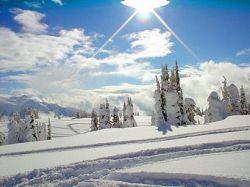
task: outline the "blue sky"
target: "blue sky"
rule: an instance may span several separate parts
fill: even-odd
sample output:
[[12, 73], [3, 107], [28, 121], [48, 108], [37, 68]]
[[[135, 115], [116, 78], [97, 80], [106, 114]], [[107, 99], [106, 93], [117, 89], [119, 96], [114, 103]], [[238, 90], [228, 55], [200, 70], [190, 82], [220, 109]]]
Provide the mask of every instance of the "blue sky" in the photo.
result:
[[[26, 93], [38, 95], [59, 100], [63, 102], [73, 95], [79, 96], [83, 103], [88, 102], [90, 95], [95, 95], [99, 98], [112, 97], [115, 103], [117, 98], [138, 93], [138, 90], [147, 91], [151, 89], [154, 82], [154, 77], [163, 63], [168, 63], [170, 67], [176, 59], [183, 70], [183, 77], [193, 76], [202, 74], [205, 78], [208, 68], [225, 70], [224, 63], [227, 68], [234, 67], [239, 69], [237, 73], [226, 73], [229, 80], [238, 84], [249, 84], [250, 40], [250, 2], [246, 0], [216, 0], [212, 1], [174, 0], [167, 6], [155, 10], [195, 53], [201, 59], [198, 61], [172, 36], [152, 14], [146, 19], [136, 16], [114, 39], [105, 49], [105, 51], [94, 58], [90, 58], [93, 54], [118, 28], [133, 12], [134, 10], [121, 4], [119, 0], [87, 0], [81, 1], [73, 0], [49, 0], [15, 1], [0, 0], [0, 64], [0, 90], [1, 94]], [[198, 103], [202, 103], [206, 94], [213, 89], [219, 88], [221, 75], [216, 73], [217, 82], [213, 80], [206, 82], [206, 90], [203, 95], [196, 96], [189, 87], [197, 80], [182, 80], [188, 96], [197, 97]], [[241, 78], [234, 74], [243, 74]], [[98, 104], [99, 99], [95, 99]]]

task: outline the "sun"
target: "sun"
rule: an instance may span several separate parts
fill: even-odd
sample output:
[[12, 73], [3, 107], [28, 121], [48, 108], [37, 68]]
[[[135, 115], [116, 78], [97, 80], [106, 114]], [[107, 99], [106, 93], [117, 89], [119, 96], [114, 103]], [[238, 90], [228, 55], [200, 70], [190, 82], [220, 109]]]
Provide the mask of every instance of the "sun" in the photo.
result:
[[147, 17], [153, 10], [160, 7], [165, 6], [169, 4], [169, 1], [167, 0], [125, 0], [121, 2], [123, 5], [131, 7], [137, 10], [139, 14], [143, 17]]

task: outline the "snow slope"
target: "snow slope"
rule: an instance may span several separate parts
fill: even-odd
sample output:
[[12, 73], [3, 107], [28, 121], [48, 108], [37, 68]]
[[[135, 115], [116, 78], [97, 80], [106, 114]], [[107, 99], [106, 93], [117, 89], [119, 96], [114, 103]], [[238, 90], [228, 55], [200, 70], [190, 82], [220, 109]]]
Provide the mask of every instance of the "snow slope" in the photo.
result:
[[[206, 125], [202, 125], [174, 128], [165, 135], [154, 127], [148, 125], [150, 118], [139, 118], [136, 120], [144, 122], [139, 127], [123, 129], [107, 129], [95, 132], [91, 132], [49, 141], [11, 145], [4, 146], [0, 147], [0, 165], [2, 169], [0, 171], [0, 186], [12, 186], [17, 184], [21, 184], [25, 186], [33, 186], [37, 184], [43, 184], [57, 186], [98, 186], [131, 186], [140, 185], [144, 186], [157, 185], [162, 186], [175, 184], [180, 185], [192, 186], [206, 184], [210, 184], [213, 186], [236, 186], [234, 185], [246, 186], [250, 186], [250, 173], [247, 167], [249, 162], [250, 154], [250, 116], [233, 116], [222, 121]], [[218, 162], [218, 158], [224, 159], [222, 163]], [[240, 158], [238, 162], [233, 162], [236, 158]], [[235, 171], [229, 172], [233, 168], [237, 168]]]

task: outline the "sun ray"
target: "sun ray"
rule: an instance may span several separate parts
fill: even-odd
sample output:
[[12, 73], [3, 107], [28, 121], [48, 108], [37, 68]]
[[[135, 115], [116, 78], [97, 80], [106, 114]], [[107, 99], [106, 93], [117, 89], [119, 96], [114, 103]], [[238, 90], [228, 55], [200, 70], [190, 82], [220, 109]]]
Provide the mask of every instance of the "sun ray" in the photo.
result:
[[109, 43], [110, 42], [111, 42], [116, 35], [119, 34], [124, 27], [138, 14], [138, 10], [136, 10], [121, 26], [116, 30], [118, 31], [115, 31], [107, 41], [100, 47], [92, 57], [96, 57], [96, 55], [100, 53]]
[[197, 61], [200, 61], [200, 58], [194, 53], [190, 47], [186, 44], [182, 40], [171, 28], [159, 15], [155, 10], [152, 10], [152, 12], [156, 17], [163, 25], [167, 30], [171, 32], [171, 33], [181, 44]]

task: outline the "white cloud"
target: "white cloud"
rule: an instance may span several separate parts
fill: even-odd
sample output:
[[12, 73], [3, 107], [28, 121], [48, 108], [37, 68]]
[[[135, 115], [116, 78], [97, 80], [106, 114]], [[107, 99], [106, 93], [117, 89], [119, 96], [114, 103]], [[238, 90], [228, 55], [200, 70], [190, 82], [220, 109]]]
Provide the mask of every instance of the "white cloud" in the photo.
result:
[[25, 32], [34, 33], [43, 33], [47, 32], [48, 26], [47, 24], [41, 22], [45, 17], [45, 15], [41, 13], [35, 11], [18, 9], [15, 9], [11, 11], [15, 14], [17, 15], [13, 18], [22, 26], [22, 30]]
[[[39, 90], [39, 94], [44, 89], [51, 84], [50, 88], [54, 87], [58, 92], [53, 91], [49, 94], [47, 96], [46, 100], [52, 102], [58, 103], [64, 106], [80, 107], [89, 110], [93, 108], [98, 108], [100, 103], [104, 101], [106, 97], [109, 99], [112, 106], [122, 107], [123, 101], [129, 96], [131, 96], [134, 102], [136, 110], [142, 113], [150, 115], [153, 110], [154, 104], [153, 96], [156, 86], [154, 82], [146, 85], [122, 83], [122, 84], [114, 86], [104, 86], [97, 89], [86, 90], [86, 89], [70, 87], [67, 86], [76, 83], [66, 84], [60, 81], [64, 80], [65, 73], [63, 71], [61, 77], [55, 76], [55, 80], [49, 78], [50, 81], [54, 82], [53, 84], [50, 82], [46, 82], [46, 78], [43, 80], [37, 79], [31, 80], [30, 85], [37, 84], [34, 88]], [[244, 85], [248, 101], [250, 102], [250, 66], [246, 67], [242, 67], [229, 62], [220, 62], [208, 61], [196, 66], [186, 66], [182, 68], [180, 72], [181, 76], [181, 80], [184, 96], [193, 98], [201, 108], [205, 109], [207, 105], [207, 98], [211, 91], [217, 91], [221, 96], [220, 87], [223, 79], [222, 76], [226, 76], [228, 80], [228, 85], [232, 83], [239, 87], [243, 84]], [[49, 73], [41, 72], [44, 77], [50, 77]], [[152, 70], [152, 74], [161, 72], [160, 70]], [[17, 76], [17, 80], [21, 80], [23, 79]], [[80, 77], [74, 77], [76, 81]], [[101, 80], [104, 75], [100, 75]], [[41, 82], [41, 86], [36, 82]], [[56, 72], [56, 68], [52, 70]], [[42, 93], [41, 95], [47, 95]], [[66, 80], [66, 82], [71, 80]]]
[[130, 44], [132, 49], [136, 54], [135, 53], [135, 58], [143, 58], [158, 57], [162, 57], [167, 55], [171, 53], [171, 47], [172, 49], [174, 43], [170, 42], [171, 33], [169, 32], [162, 32], [158, 29], [154, 29], [152, 30], [146, 30], [142, 32], [132, 33], [127, 35], [126, 38], [131, 42]]
[[[150, 58], [154, 58], [166, 56], [172, 52], [171, 49], [173, 44], [170, 40], [171, 34], [168, 32], [162, 32], [158, 29], [153, 29], [151, 30], [146, 30], [141, 32], [133, 33], [128, 34], [123, 37], [129, 42], [130, 48], [128, 52], [124, 53], [120, 53], [118, 52], [110, 54], [107, 58], [97, 59], [93, 59], [96, 63], [101, 64], [106, 64], [112, 66], [112, 68], [106, 71], [100, 70], [92, 74], [96, 76], [119, 76], [130, 77], [138, 79], [144, 82], [149, 82], [153, 80], [155, 75], [155, 71], [152, 67], [150, 63], [147, 59]], [[157, 48], [154, 47], [157, 46]]]
[[[7, 28], [0, 28], [0, 71], [32, 70], [38, 66], [46, 66], [52, 64], [59, 63], [65, 60], [65, 58], [74, 53], [91, 54], [94, 49], [92, 46], [91, 37], [85, 35], [84, 30], [75, 29], [71, 30], [61, 30], [59, 34], [55, 36], [42, 34], [38, 35], [30, 33], [16, 33]], [[77, 47], [77, 49], [74, 48]]]
[[236, 55], [237, 57], [242, 56], [250, 55], [250, 48], [245, 48], [247, 49], [243, 49], [237, 52]]
[[194, 98], [198, 105], [204, 108], [207, 104], [207, 98], [211, 91], [217, 91], [221, 96], [220, 86], [224, 75], [228, 80], [228, 84], [234, 83], [238, 88], [243, 84], [248, 97], [249, 103], [250, 101], [250, 66], [241, 67], [241, 66], [228, 62], [219, 62], [217, 63], [213, 61], [209, 61], [203, 63], [196, 67], [192, 66], [187, 66], [181, 69], [181, 75], [184, 78], [181, 78], [181, 84], [182, 82], [184, 96]]

